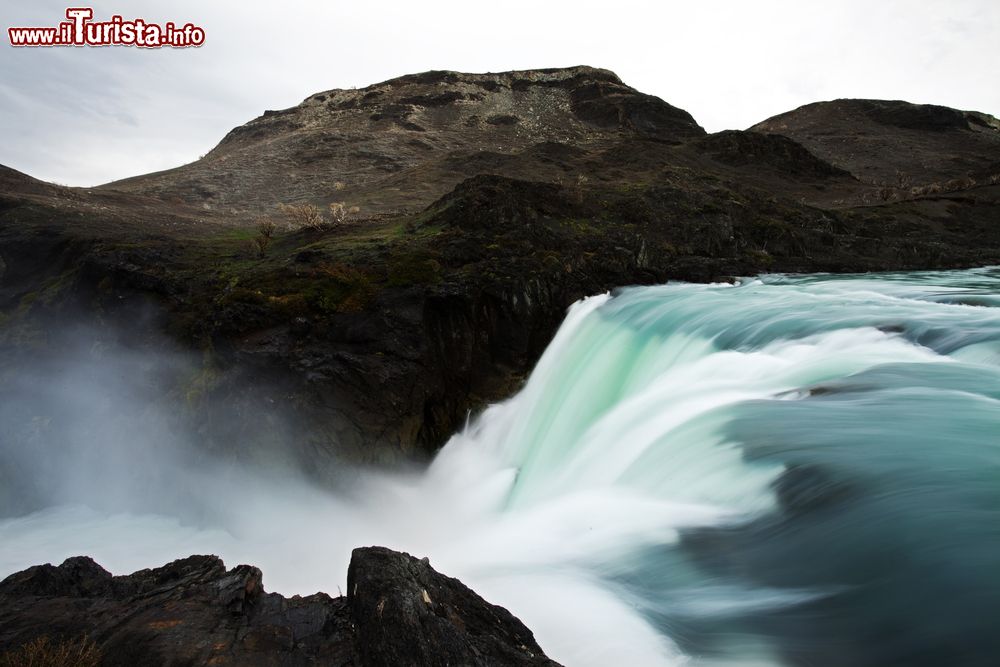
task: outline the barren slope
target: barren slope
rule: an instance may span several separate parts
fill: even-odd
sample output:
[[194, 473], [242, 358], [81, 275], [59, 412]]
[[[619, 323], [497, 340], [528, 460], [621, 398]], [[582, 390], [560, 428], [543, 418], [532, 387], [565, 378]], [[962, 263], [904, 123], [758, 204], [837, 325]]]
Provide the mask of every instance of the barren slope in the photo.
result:
[[957, 110], [935, 105], [921, 105], [900, 101], [843, 99], [810, 104], [766, 120], [751, 127], [753, 131], [782, 135], [795, 140], [824, 160], [851, 173], [862, 181], [875, 185], [906, 189], [961, 179], [981, 182], [1000, 172], [1000, 120], [983, 113]]
[[[155, 195], [166, 199], [199, 204], [206, 208], [266, 210], [277, 203], [342, 201], [363, 207], [366, 213], [380, 213], [391, 209], [422, 207], [454, 186], [454, 179], [443, 175], [442, 182], [423, 180], [424, 189], [381, 185], [396, 174], [456, 154], [458, 160], [469, 151], [511, 156], [539, 142], [553, 141], [585, 147], [634, 136], [674, 142], [705, 133], [687, 113], [624, 85], [613, 72], [586, 67], [562, 69], [518, 71], [495, 74], [466, 74], [445, 71], [406, 76], [356, 90], [332, 90], [309, 96], [298, 107], [269, 112], [232, 131], [205, 157], [183, 167], [107, 184], [104, 188]], [[469, 174], [459, 169], [456, 176]]]

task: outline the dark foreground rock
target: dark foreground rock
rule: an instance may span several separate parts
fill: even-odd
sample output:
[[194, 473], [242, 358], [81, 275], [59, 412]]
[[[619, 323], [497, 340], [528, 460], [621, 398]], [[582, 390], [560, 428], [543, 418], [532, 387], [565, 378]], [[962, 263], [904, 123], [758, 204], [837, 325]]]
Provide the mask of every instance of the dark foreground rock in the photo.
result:
[[61, 566], [39, 565], [15, 574], [0, 582], [0, 655], [44, 636], [53, 642], [77, 640], [85, 635], [97, 644], [102, 665], [374, 665], [556, 665], [543, 655], [530, 630], [505, 609], [488, 603], [460, 582], [438, 573], [424, 560], [380, 547], [355, 549], [349, 569], [349, 596], [334, 598], [322, 593], [288, 598], [263, 591], [261, 570], [244, 564], [227, 571], [221, 560], [213, 556], [190, 556], [162, 567], [114, 577], [87, 556], [67, 559]]
[[458, 580], [441, 575], [432, 569], [426, 560], [419, 561], [384, 548], [356, 550], [348, 571], [348, 606], [356, 627], [360, 664], [367, 665], [556, 665], [545, 657], [528, 628], [504, 608], [489, 604]]

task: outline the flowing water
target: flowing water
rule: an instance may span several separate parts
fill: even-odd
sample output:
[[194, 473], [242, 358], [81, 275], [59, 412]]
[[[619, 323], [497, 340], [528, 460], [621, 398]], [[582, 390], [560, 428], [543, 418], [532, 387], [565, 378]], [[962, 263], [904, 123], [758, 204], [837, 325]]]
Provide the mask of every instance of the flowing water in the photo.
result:
[[0, 522], [0, 573], [85, 552], [118, 574], [201, 551], [261, 566], [268, 589], [290, 594], [342, 588], [351, 547], [377, 543], [421, 556], [526, 621], [550, 656], [569, 665], [733, 665], [886, 666], [995, 665], [1000, 658], [1000, 378], [1000, 269], [966, 271], [852, 276], [769, 276], [732, 285], [675, 284], [623, 290], [576, 303], [520, 394], [489, 409], [454, 436], [426, 470], [398, 474], [363, 472], [351, 486], [333, 494], [292, 479], [230, 474], [224, 469], [178, 467], [186, 497], [201, 513], [139, 513], [121, 501], [111, 509], [76, 501]]

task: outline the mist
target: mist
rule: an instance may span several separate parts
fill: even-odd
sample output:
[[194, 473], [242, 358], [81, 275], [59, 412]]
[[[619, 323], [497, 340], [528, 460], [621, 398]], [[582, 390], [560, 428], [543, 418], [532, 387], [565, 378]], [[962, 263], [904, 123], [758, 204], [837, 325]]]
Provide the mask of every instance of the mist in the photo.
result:
[[[195, 554], [219, 554], [229, 568], [245, 562], [262, 568], [266, 589], [284, 594], [343, 593], [351, 551], [358, 546], [380, 545], [431, 558], [434, 568], [464, 581], [490, 601], [507, 607], [545, 639], [547, 651], [577, 664], [605, 664], [612, 648], [642, 664], [672, 664], [683, 656], [595, 573], [594, 568], [621, 553], [623, 544], [661, 534], [676, 536], [676, 526], [716, 519], [717, 511], [644, 501], [614, 490], [593, 490], [510, 514], [505, 506], [518, 471], [502, 452], [502, 441], [519, 415], [517, 399], [490, 409], [451, 442], [428, 470], [402, 466], [376, 469], [338, 462], [332, 474], [320, 474], [298, 463], [296, 416], [268, 397], [271, 392], [262, 384], [259, 401], [239, 404], [197, 395], [205, 369], [203, 360], [158, 337], [136, 337], [135, 332], [82, 323], [62, 323], [38, 357], [20, 359], [7, 369], [0, 387], [0, 472], [3, 482], [0, 497], [0, 578], [44, 561], [57, 564], [70, 556], [87, 555], [114, 574], [125, 574]], [[205, 433], [204, 414], [210, 412], [215, 431], [238, 434], [249, 412], [266, 412], [271, 433], [254, 433], [255, 441], [219, 443]], [[603, 523], [579, 531], [582, 508], [602, 512]], [[263, 442], [275, 444], [272, 451], [244, 451]], [[580, 645], [580, 628], [593, 638]]]

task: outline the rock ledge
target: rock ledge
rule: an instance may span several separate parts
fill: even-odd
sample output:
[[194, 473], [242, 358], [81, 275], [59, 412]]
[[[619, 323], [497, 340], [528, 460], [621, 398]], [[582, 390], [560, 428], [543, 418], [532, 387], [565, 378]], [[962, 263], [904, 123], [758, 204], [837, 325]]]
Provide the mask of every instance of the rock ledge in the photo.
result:
[[73, 557], [58, 566], [39, 564], [0, 581], [0, 655], [40, 637], [61, 641], [87, 636], [96, 643], [102, 655], [101, 665], [210, 665], [273, 666], [319, 664], [339, 666], [470, 665], [557, 665], [545, 656], [529, 629], [504, 608], [492, 605], [457, 580], [436, 572], [427, 561], [377, 546], [354, 550], [348, 573], [349, 594], [335, 599], [323, 593], [288, 598], [264, 591], [260, 569], [242, 564], [228, 571], [216, 556], [191, 556], [160, 567], [115, 577], [88, 557]]

